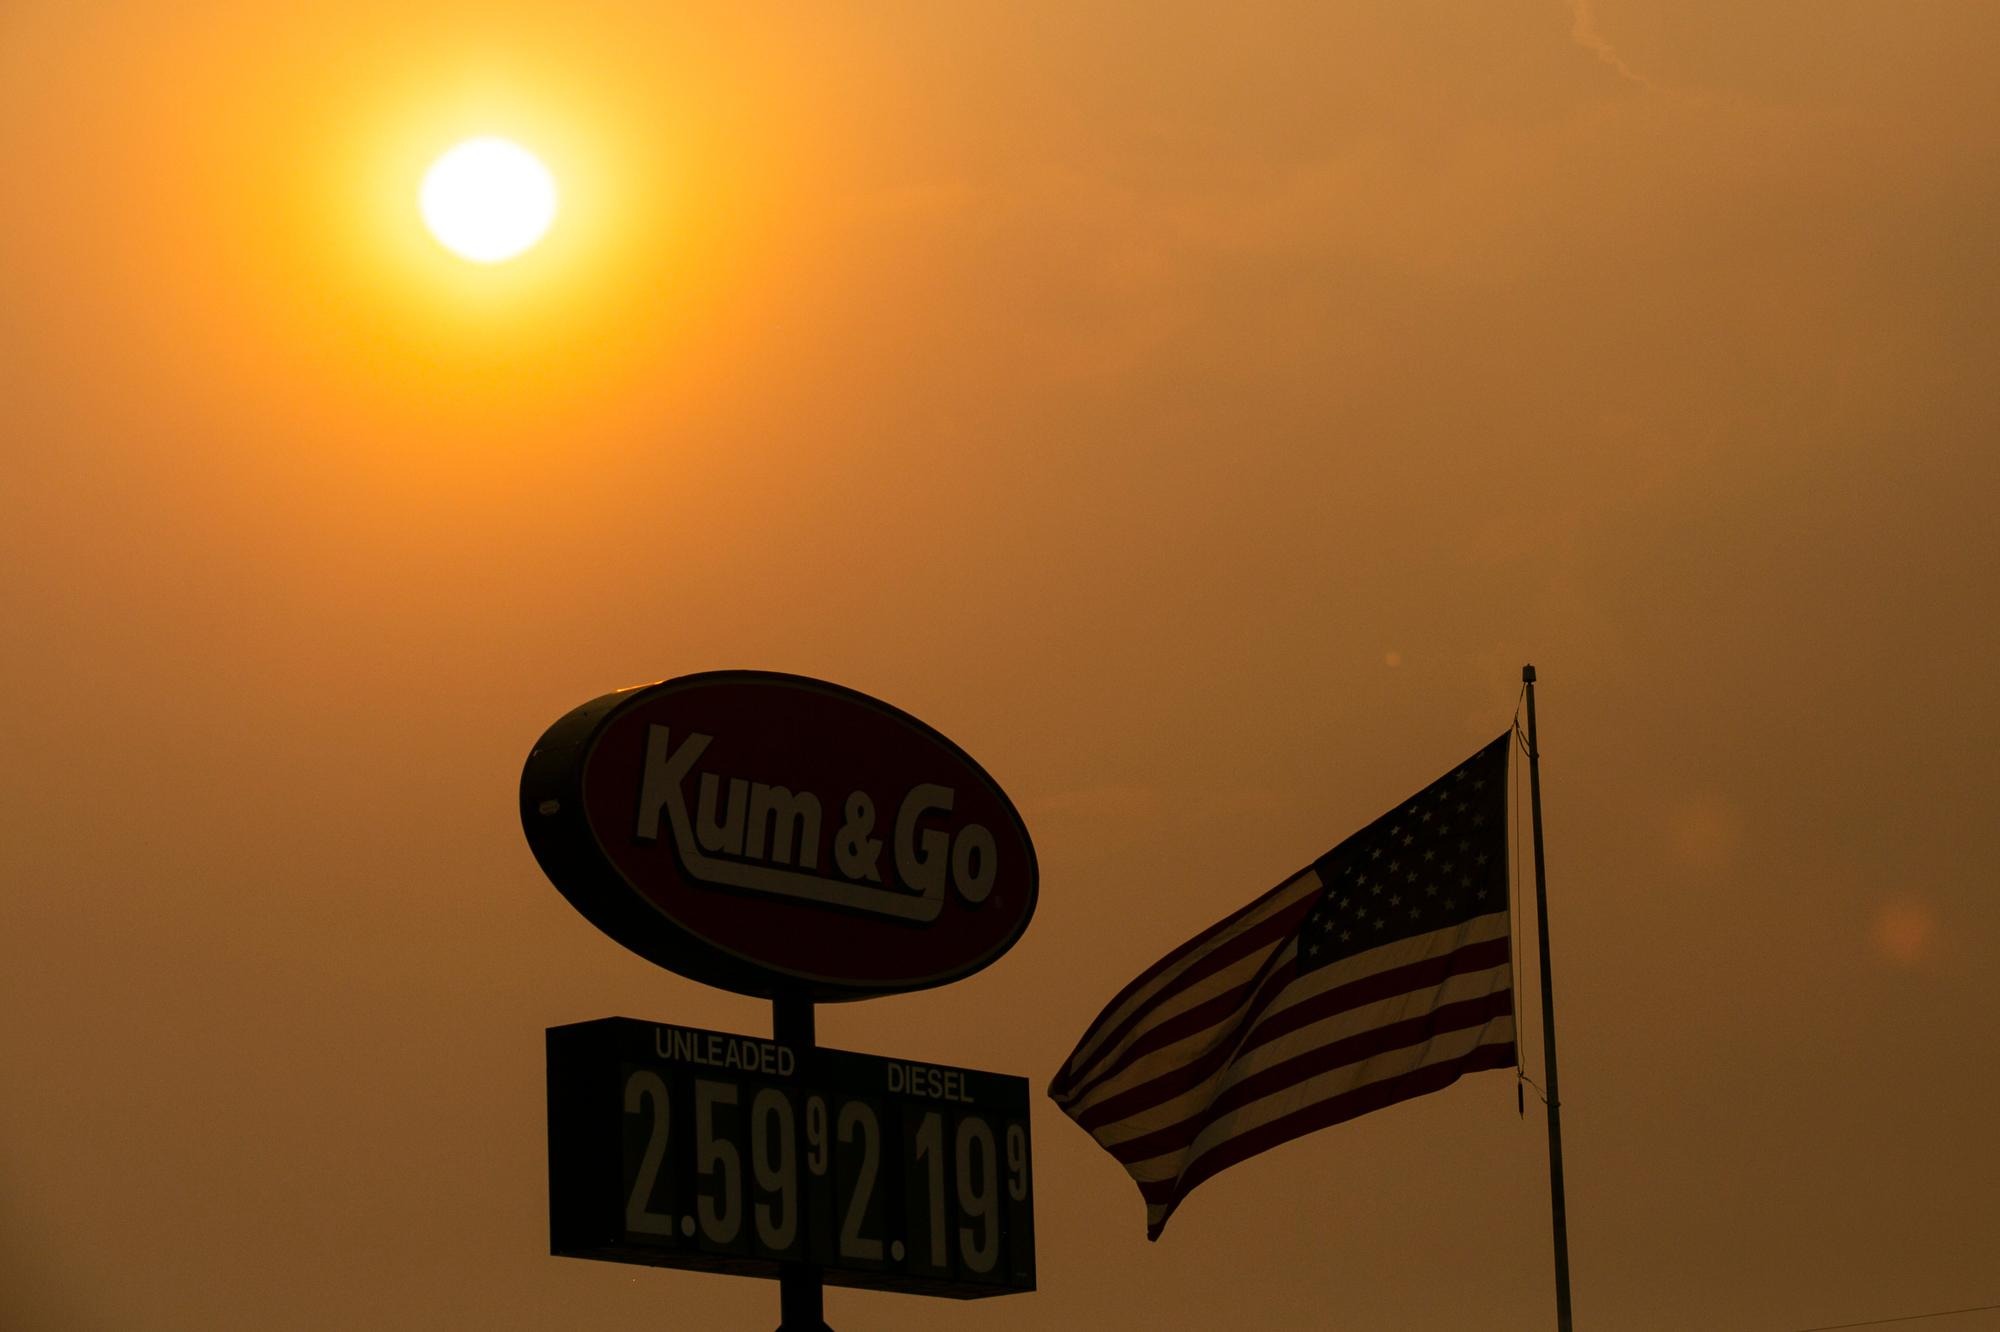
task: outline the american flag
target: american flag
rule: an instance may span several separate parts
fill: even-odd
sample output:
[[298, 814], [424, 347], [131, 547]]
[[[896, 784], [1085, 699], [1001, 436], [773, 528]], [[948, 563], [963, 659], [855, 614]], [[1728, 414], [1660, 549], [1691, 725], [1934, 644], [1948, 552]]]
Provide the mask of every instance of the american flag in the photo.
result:
[[1050, 1097], [1133, 1175], [1147, 1204], [1148, 1239], [1155, 1239], [1187, 1193], [1222, 1169], [1310, 1132], [1448, 1085], [1467, 1072], [1516, 1065], [1508, 901], [1506, 794], [1511, 730], [1268, 893], [1180, 946], [1125, 987], [1094, 1021], [1049, 1087]]

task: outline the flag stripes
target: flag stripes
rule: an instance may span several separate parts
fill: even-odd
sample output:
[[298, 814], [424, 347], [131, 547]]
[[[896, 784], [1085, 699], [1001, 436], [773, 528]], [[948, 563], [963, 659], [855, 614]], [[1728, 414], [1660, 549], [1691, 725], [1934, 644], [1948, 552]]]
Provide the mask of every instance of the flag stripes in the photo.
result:
[[[1358, 1006], [1419, 991], [1458, 972], [1498, 968], [1499, 985], [1506, 987], [1508, 960], [1506, 915], [1497, 913], [1450, 932], [1449, 937], [1426, 936], [1414, 947], [1391, 945], [1354, 959], [1358, 966], [1350, 971], [1310, 973], [1303, 981], [1296, 976], [1293, 950], [1289, 947], [1277, 956], [1277, 968], [1254, 993], [1248, 985], [1219, 998], [1240, 1000], [1235, 1008], [1205, 1005], [1159, 1025], [1173, 1040], [1153, 1041], [1151, 1032], [1134, 1046], [1152, 1047], [1157, 1058], [1107, 1071], [1099, 1078], [1055, 1098], [1087, 1131], [1136, 1113], [1173, 1092], [1199, 1089], [1231, 1062], [1320, 1018], [1341, 1014]], [[1201, 1029], [1183, 1031], [1181, 1017], [1207, 1016]]]
[[1247, 958], [1256, 964], [1267, 946], [1294, 933], [1307, 914], [1321, 885], [1310, 867], [1240, 911], [1187, 942], [1138, 977], [1107, 1005], [1052, 1085], [1052, 1095], [1090, 1075], [1095, 1064], [1120, 1052], [1127, 1038], [1142, 1021], [1150, 1026], [1205, 993], [1195, 984], [1223, 972]]
[[1113, 1155], [1126, 1163], [1143, 1180], [1184, 1166], [1178, 1156], [1216, 1125], [1236, 1122], [1230, 1117], [1240, 1110], [1262, 1115], [1261, 1103], [1282, 1095], [1297, 1099], [1299, 1088], [1311, 1088], [1313, 1077], [1339, 1071], [1350, 1084], [1368, 1080], [1351, 1072], [1351, 1067], [1381, 1056], [1415, 1051], [1419, 1062], [1431, 1058], [1433, 1043], [1445, 1050], [1456, 1046], [1460, 1032], [1470, 1031], [1477, 1044], [1492, 1041], [1512, 1045], [1511, 995], [1504, 991], [1440, 1006], [1421, 1017], [1365, 1028], [1344, 1037], [1320, 1043], [1240, 1077], [1232, 1075], [1227, 1088], [1192, 1115], [1141, 1136], [1108, 1144]]
[[[1460, 1005], [1486, 1002], [1498, 992], [1500, 1016], [1512, 1017], [1505, 938], [1468, 947], [1441, 958], [1384, 973], [1371, 984], [1344, 985], [1273, 1014], [1244, 1040], [1226, 1064], [1204, 1078], [1191, 1076], [1197, 1069], [1173, 1070], [1096, 1105], [1076, 1120], [1122, 1159], [1137, 1159], [1122, 1150], [1127, 1141], [1200, 1111], [1212, 1113], [1249, 1095], [1246, 1087], [1283, 1085], [1267, 1080], [1272, 1071], [1289, 1075], [1297, 1070], [1289, 1061], [1308, 1054], [1353, 1051], [1355, 1057], [1417, 1043], [1425, 1030], [1410, 1024], [1434, 1018], [1430, 1031], [1454, 1030], [1454, 1020], [1472, 1013]], [[1430, 988], [1388, 994], [1379, 985], [1420, 970], [1440, 976]], [[1375, 1050], [1352, 1042], [1374, 1040]]]
[[1169, 1216], [1195, 1187], [1223, 1169], [1299, 1137], [1395, 1103], [1446, 1088], [1466, 1073], [1514, 1067], [1516, 1057], [1512, 1044], [1475, 1043], [1461, 1056], [1428, 1064], [1327, 1098], [1228, 1139], [1202, 1154], [1178, 1179], [1140, 1185], [1146, 1201], [1149, 1238], [1157, 1238]]
[[1511, 732], [1287, 881], [1168, 954], [1113, 997], [1050, 1084], [1050, 1097], [1124, 1166], [1141, 1188], [1153, 1239], [1188, 1192], [1219, 1170], [1298, 1136], [1450, 1083], [1469, 1072], [1516, 1062], [1506, 863], [1505, 778]]

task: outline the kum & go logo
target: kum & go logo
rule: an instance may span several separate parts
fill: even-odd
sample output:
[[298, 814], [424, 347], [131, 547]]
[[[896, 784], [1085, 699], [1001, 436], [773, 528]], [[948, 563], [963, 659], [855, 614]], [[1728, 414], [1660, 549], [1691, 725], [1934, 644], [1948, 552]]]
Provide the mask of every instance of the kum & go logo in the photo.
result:
[[950, 822], [958, 794], [953, 785], [921, 781], [894, 798], [894, 815], [878, 835], [878, 801], [868, 789], [849, 790], [839, 802], [840, 822], [830, 827], [825, 805], [815, 792], [698, 767], [717, 737], [692, 731], [676, 742], [669, 725], [648, 725], [633, 838], [654, 843], [665, 829], [688, 876], [705, 884], [793, 898], [922, 923], [935, 920], [944, 906], [947, 881], [966, 904], [982, 904], [991, 892], [1000, 867], [993, 832], [979, 822]]
[[750, 994], [791, 993], [833, 999], [924, 988], [976, 972], [1011, 947], [1032, 917], [1039, 885], [1034, 849], [1014, 804], [981, 766], [943, 734], [887, 703], [824, 681], [758, 671], [720, 671], [679, 678], [603, 696], [570, 712], [544, 733], [523, 769], [521, 815], [530, 846], [550, 881], [593, 923], [636, 952], [687, 976]]

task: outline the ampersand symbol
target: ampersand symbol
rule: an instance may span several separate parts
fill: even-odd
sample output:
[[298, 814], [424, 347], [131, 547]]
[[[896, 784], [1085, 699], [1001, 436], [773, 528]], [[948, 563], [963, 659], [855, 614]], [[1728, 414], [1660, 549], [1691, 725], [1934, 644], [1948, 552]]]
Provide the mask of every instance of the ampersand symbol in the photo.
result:
[[844, 808], [845, 820], [839, 831], [835, 846], [835, 858], [840, 872], [850, 879], [881, 883], [881, 876], [876, 864], [882, 844], [880, 840], [867, 837], [875, 819], [875, 810], [871, 799], [865, 792], [857, 791], [849, 795]]

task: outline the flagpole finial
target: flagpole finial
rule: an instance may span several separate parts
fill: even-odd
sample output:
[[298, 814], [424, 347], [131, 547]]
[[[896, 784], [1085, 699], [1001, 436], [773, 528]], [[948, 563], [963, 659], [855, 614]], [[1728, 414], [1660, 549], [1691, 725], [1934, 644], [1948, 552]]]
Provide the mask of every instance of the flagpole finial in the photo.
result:
[[1535, 667], [1531, 664], [1525, 664], [1522, 669], [1522, 679], [1524, 683], [1534, 683], [1536, 680], [1536, 674]]

